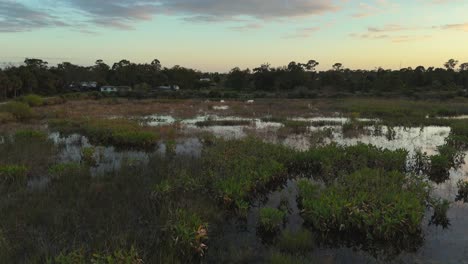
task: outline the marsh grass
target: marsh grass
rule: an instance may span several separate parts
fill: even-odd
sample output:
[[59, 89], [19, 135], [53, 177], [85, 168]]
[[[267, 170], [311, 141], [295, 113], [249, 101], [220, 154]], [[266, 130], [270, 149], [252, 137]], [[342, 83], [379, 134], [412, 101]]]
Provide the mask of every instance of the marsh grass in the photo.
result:
[[147, 149], [155, 146], [159, 137], [155, 132], [147, 131], [136, 122], [124, 119], [101, 120], [99, 119], [85, 119], [81, 120], [53, 120], [49, 122], [50, 129], [66, 134], [75, 133], [79, 133], [88, 137], [91, 142], [95, 144], [110, 145], [122, 148], [136, 148]]
[[259, 227], [265, 232], [269, 233], [273, 233], [279, 230], [280, 228], [284, 223], [286, 219], [286, 212], [280, 210], [275, 208], [266, 207], [260, 209], [259, 218]]
[[314, 148], [304, 152], [298, 152], [289, 166], [290, 172], [300, 173], [307, 177], [314, 177], [322, 180], [326, 182], [331, 182], [339, 176], [343, 174], [348, 174], [360, 169], [367, 168], [380, 168], [387, 171], [392, 170], [405, 172], [406, 168], [406, 160], [409, 153], [402, 149], [393, 151], [376, 147], [371, 145], [360, 144], [353, 146], [339, 146], [335, 144], [331, 144], [326, 146]]
[[21, 102], [12, 102], [14, 101], [1, 105], [0, 106], [0, 112], [7, 113], [8, 113], [12, 116], [17, 120], [22, 121], [26, 121], [34, 117], [35, 116], [32, 110], [29, 105], [26, 104]]
[[458, 193], [456, 197], [456, 201], [463, 201], [464, 203], [468, 203], [468, 181], [462, 179], [457, 182]]
[[27, 181], [27, 177], [28, 169], [26, 166], [16, 165], [0, 165], [0, 182], [3, 186], [7, 187], [14, 186], [23, 186], [25, 185]]
[[442, 226], [442, 228], [447, 229], [450, 225], [450, 221], [447, 216], [447, 213], [450, 208], [450, 203], [448, 200], [442, 199], [432, 199], [429, 203], [433, 210], [433, 214], [431, 217], [429, 224], [430, 225]]
[[304, 254], [310, 252], [314, 249], [315, 245], [314, 238], [312, 232], [306, 229], [301, 229], [296, 231], [284, 230], [278, 240], [276, 244], [277, 248], [282, 252], [293, 254]]
[[317, 230], [324, 233], [335, 231], [360, 234], [368, 240], [375, 241], [402, 241], [413, 236], [420, 236], [421, 224], [425, 211], [426, 201], [428, 197], [427, 185], [417, 177], [408, 177], [404, 174], [396, 171], [390, 172], [385, 172], [381, 170], [363, 169], [344, 177], [340, 178], [317, 193], [314, 186], [307, 186], [305, 181], [300, 189], [301, 204], [305, 221]]
[[287, 172], [285, 165], [291, 157], [292, 150], [283, 146], [266, 143], [254, 138], [248, 138], [243, 140], [235, 140], [231, 141], [219, 140], [211, 146], [204, 149], [202, 154], [205, 173], [210, 180], [210, 184], [216, 196], [220, 198], [226, 205], [231, 206], [245, 205], [249, 198], [257, 192], [261, 192], [269, 183], [284, 180]]
[[199, 127], [219, 126], [248, 126], [252, 124], [252, 121], [248, 120], [204, 120], [206, 121], [202, 121], [196, 122], [196, 124], [195, 125]]

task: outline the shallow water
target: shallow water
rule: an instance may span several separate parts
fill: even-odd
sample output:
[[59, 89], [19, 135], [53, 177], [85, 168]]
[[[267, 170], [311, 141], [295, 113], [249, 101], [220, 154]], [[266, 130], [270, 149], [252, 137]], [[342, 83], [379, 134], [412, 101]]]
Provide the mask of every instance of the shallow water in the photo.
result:
[[[408, 128], [402, 127], [394, 127], [394, 136], [389, 139], [386, 135], [388, 128], [383, 127], [381, 133], [374, 133], [374, 127], [366, 127], [366, 132], [352, 137], [344, 136], [340, 126], [310, 126], [306, 134], [292, 134], [279, 137], [278, 130], [284, 125], [274, 122], [264, 122], [259, 119], [248, 119], [237, 117], [201, 116], [184, 120], [177, 120], [169, 116], [153, 116], [143, 118], [144, 125], [157, 126], [179, 122], [186, 134], [190, 135], [195, 132], [209, 132], [217, 136], [227, 138], [242, 138], [254, 133], [269, 142], [280, 143], [301, 150], [309, 149], [315, 132], [328, 128], [333, 130], [331, 137], [326, 139], [325, 143], [334, 142], [341, 145], [354, 145], [358, 143], [370, 144], [392, 150], [402, 148], [413, 154], [417, 149], [432, 155], [437, 154], [437, 147], [443, 145], [450, 132], [450, 128], [433, 126]], [[272, 192], [264, 199], [256, 201], [249, 212], [247, 220], [240, 222], [236, 219], [228, 219], [224, 225], [213, 227], [213, 237], [210, 237], [210, 250], [207, 257], [207, 263], [219, 263], [223, 257], [227, 260], [244, 257], [252, 263], [265, 261], [262, 257], [267, 254], [268, 248], [257, 234], [257, 223], [259, 208], [266, 206], [276, 207], [282, 199], [287, 199], [290, 210], [285, 229], [298, 230], [303, 223], [297, 204], [297, 188], [294, 180], [289, 180], [284, 188]], [[454, 202], [448, 212], [451, 225], [448, 229], [428, 225], [430, 211], [423, 223], [423, 230], [425, 239], [423, 245], [415, 252], [402, 253], [388, 262], [398, 263], [468, 263], [468, 205], [461, 202]], [[307, 256], [319, 263], [377, 263], [383, 261], [364, 251], [348, 246], [349, 247], [317, 248]], [[92, 169], [93, 175], [97, 175], [118, 169], [122, 163], [131, 160], [146, 163], [152, 153], [137, 151], [119, 151], [112, 147], [100, 147], [95, 150], [98, 166]], [[63, 147], [60, 156], [61, 162], [81, 162], [81, 147], [92, 146], [84, 136], [74, 135], [64, 138], [53, 132], [49, 137]], [[458, 191], [456, 184], [459, 179], [468, 179], [468, 151], [465, 157], [465, 164], [459, 169], [450, 171], [450, 180], [438, 185], [434, 185], [434, 195], [453, 201]], [[203, 144], [197, 137], [188, 137], [177, 141], [176, 154], [200, 157]], [[252, 125], [198, 127], [195, 123], [206, 120], [252, 120]], [[348, 118], [298, 118], [294, 120], [345, 123]], [[160, 142], [153, 152], [163, 154], [167, 151], [164, 142]], [[241, 251], [247, 256], [239, 256]]]

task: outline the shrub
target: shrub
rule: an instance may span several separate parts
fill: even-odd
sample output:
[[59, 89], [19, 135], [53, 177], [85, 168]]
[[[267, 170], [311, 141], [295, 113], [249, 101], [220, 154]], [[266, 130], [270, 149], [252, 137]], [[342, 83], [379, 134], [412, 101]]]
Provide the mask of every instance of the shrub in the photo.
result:
[[262, 208], [261, 210], [260, 208], [259, 222], [260, 228], [267, 232], [273, 232], [277, 231], [284, 222], [286, 217], [286, 213], [278, 209], [272, 208]]
[[24, 166], [12, 165], [0, 165], [0, 182], [5, 185], [8, 186], [14, 185], [18, 186], [25, 185], [27, 181], [27, 176], [28, 168]]
[[23, 121], [31, 118], [34, 116], [32, 110], [29, 106], [29, 105], [19, 102], [9, 102], [5, 104], [0, 106], [0, 112], [5, 112], [9, 113], [15, 117], [17, 119]]
[[282, 252], [286, 252], [291, 254], [306, 253], [312, 250], [314, 246], [314, 239], [312, 234], [309, 230], [301, 229], [297, 231], [292, 231], [286, 230], [282, 233], [277, 244], [278, 247]]
[[45, 102], [43, 98], [41, 96], [33, 94], [28, 94], [30, 95], [23, 96], [19, 98], [20, 101], [24, 103], [29, 105], [31, 107], [43, 106]]
[[321, 232], [338, 231], [362, 234], [364, 237], [387, 241], [399, 240], [420, 234], [420, 225], [424, 215], [427, 197], [427, 186], [421, 179], [398, 172], [384, 172], [380, 170], [364, 169], [341, 178], [321, 191], [318, 196], [315, 192], [303, 191], [311, 188], [301, 188], [300, 195], [301, 199], [300, 203], [304, 210], [303, 216], [306, 222]]

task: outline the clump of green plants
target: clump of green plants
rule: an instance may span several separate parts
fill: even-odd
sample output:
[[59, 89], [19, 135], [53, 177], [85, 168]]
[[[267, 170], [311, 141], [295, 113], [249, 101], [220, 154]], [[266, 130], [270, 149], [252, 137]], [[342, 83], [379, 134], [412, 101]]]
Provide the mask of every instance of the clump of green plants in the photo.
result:
[[439, 154], [430, 157], [430, 168], [428, 172], [429, 179], [437, 183], [442, 183], [449, 179], [450, 175], [450, 169], [454, 168], [455, 169], [459, 168], [464, 162], [464, 153], [458, 150], [450, 145], [447, 144], [442, 146], [438, 147]]
[[283, 231], [277, 243], [277, 247], [283, 252], [294, 254], [304, 254], [313, 250], [315, 244], [314, 239], [312, 232], [306, 229], [299, 229], [301, 230], [293, 231], [287, 230]]
[[136, 122], [123, 119], [104, 120], [98, 119], [89, 119], [87, 120], [54, 120], [48, 123], [52, 130], [65, 134], [76, 133], [80, 133], [88, 137], [91, 142], [97, 144], [112, 145], [117, 147], [130, 148], [149, 148], [155, 146], [159, 138], [157, 134], [151, 131], [147, 131]]
[[82, 161], [86, 164], [90, 166], [96, 166], [97, 162], [95, 158], [96, 148], [94, 147], [83, 147], [81, 151], [81, 155]]
[[282, 122], [283, 126], [280, 130], [279, 133], [283, 133], [288, 132], [286, 133], [300, 134], [304, 134], [308, 132], [308, 129], [311, 124], [307, 121], [293, 120], [287, 119]]
[[463, 201], [464, 203], [468, 203], [468, 181], [462, 179], [457, 182], [458, 192], [457, 196], [456, 197], [456, 201]]
[[360, 235], [366, 239], [386, 241], [400, 241], [420, 234], [420, 225], [425, 212], [428, 195], [427, 185], [422, 179], [415, 176], [409, 176], [397, 171], [387, 172], [380, 170], [366, 168], [355, 172], [349, 175], [341, 177], [317, 193], [314, 186], [307, 187], [305, 181], [300, 188], [300, 203], [303, 209], [303, 216], [306, 222], [321, 232], [347, 232]]
[[354, 146], [340, 146], [335, 144], [331, 144], [326, 146], [314, 148], [304, 152], [300, 152], [295, 155], [293, 160], [289, 166], [289, 171], [307, 175], [304, 176], [313, 176], [321, 179], [326, 182], [332, 181], [341, 174], [348, 174], [360, 169], [367, 168], [380, 168], [388, 171], [393, 170], [402, 171], [406, 171], [406, 161], [408, 153], [406, 150], [400, 149], [394, 151], [376, 147], [371, 145], [362, 144], [358, 144]]
[[433, 208], [434, 212], [432, 216], [431, 217], [429, 224], [431, 225], [442, 226], [444, 229], [449, 227], [450, 225], [450, 221], [447, 216], [447, 213], [450, 207], [450, 203], [448, 200], [442, 199], [432, 199], [432, 201], [430, 201], [430, 206]]
[[0, 106], [0, 112], [4, 112], [9, 113], [13, 116], [18, 120], [20, 121], [24, 121], [30, 119], [34, 117], [34, 114], [31, 108], [27, 104], [19, 102], [8, 102], [8, 103], [1, 105]]
[[451, 132], [448, 138], [447, 139], [447, 143], [452, 146], [458, 149], [467, 149], [468, 147], [468, 122], [467, 122], [463, 120], [461, 121], [453, 122], [451, 125]]
[[261, 208], [259, 214], [259, 227], [264, 231], [269, 233], [273, 233], [279, 230], [279, 229], [284, 223], [286, 217], [286, 213], [285, 212], [275, 208], [265, 207], [266, 208]]
[[327, 139], [331, 139], [333, 136], [333, 129], [329, 128], [324, 128], [316, 131], [311, 132], [309, 139], [309, 141], [312, 147], [316, 147], [325, 144], [326, 140]]
[[76, 172], [82, 169], [80, 164], [71, 162], [72, 163], [61, 163], [53, 165], [48, 169], [48, 172], [52, 179], [59, 179]]
[[357, 137], [365, 133], [366, 132], [365, 127], [363, 122], [361, 122], [356, 118], [352, 117], [354, 118], [350, 118], [349, 121], [343, 124], [342, 127], [343, 136], [351, 138], [353, 137]]
[[18, 100], [30, 106], [31, 107], [43, 106], [45, 103], [45, 101], [41, 96], [33, 94], [28, 94], [30, 95], [21, 96], [23, 97], [18, 98]]
[[246, 138], [248, 139], [227, 141], [223, 140], [218, 140], [214, 145], [204, 148], [202, 156], [204, 173], [209, 181], [209, 186], [211, 186], [215, 196], [220, 198], [227, 206], [245, 205], [243, 201], [248, 202], [251, 195], [264, 189], [269, 184], [278, 181], [284, 180], [286, 176], [286, 164], [291, 157], [292, 150], [283, 146], [265, 143], [260, 140], [252, 138]]
[[[184, 209], [177, 209], [172, 215], [166, 226], [172, 241], [172, 245], [181, 255], [189, 254], [200, 257], [204, 255], [208, 247], [205, 243], [208, 241], [208, 224], [205, 222], [196, 214]], [[191, 256], [185, 256], [190, 260]]]
[[28, 169], [26, 166], [14, 165], [0, 165], [0, 183], [5, 186], [21, 186], [26, 184], [27, 178]]

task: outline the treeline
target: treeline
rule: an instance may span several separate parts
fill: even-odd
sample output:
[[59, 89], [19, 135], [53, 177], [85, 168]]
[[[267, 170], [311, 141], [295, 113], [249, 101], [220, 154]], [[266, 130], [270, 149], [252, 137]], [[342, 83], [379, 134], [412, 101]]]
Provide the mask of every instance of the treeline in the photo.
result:
[[97, 82], [98, 86], [109, 85], [130, 86], [137, 90], [146, 90], [163, 85], [177, 85], [183, 90], [193, 90], [205, 88], [218, 89], [223, 88], [241, 91], [288, 92], [292, 91], [332, 93], [373, 94], [387, 93], [408, 94], [419, 92], [440, 92], [447, 91], [465, 93], [468, 86], [468, 63], [459, 64], [455, 59], [448, 60], [441, 68], [419, 66], [414, 69], [410, 68], [405, 68], [398, 70], [390, 70], [379, 68], [372, 70], [351, 70], [338, 63], [334, 64], [329, 71], [316, 71], [319, 62], [313, 60], [303, 63], [292, 62], [282, 67], [272, 67], [268, 64], [264, 64], [252, 70], [235, 68], [228, 73], [208, 73], [178, 66], [170, 68], [163, 67], [157, 58], [150, 63], [138, 64], [125, 60], [115, 63], [111, 66], [98, 59], [93, 66], [84, 67], [66, 62], [50, 67], [47, 62], [39, 59], [26, 59], [21, 66], [10, 66], [0, 71], [0, 99], [12, 98], [22, 95], [32, 93], [44, 95], [52, 95], [71, 91], [70, 87], [81, 82]]

